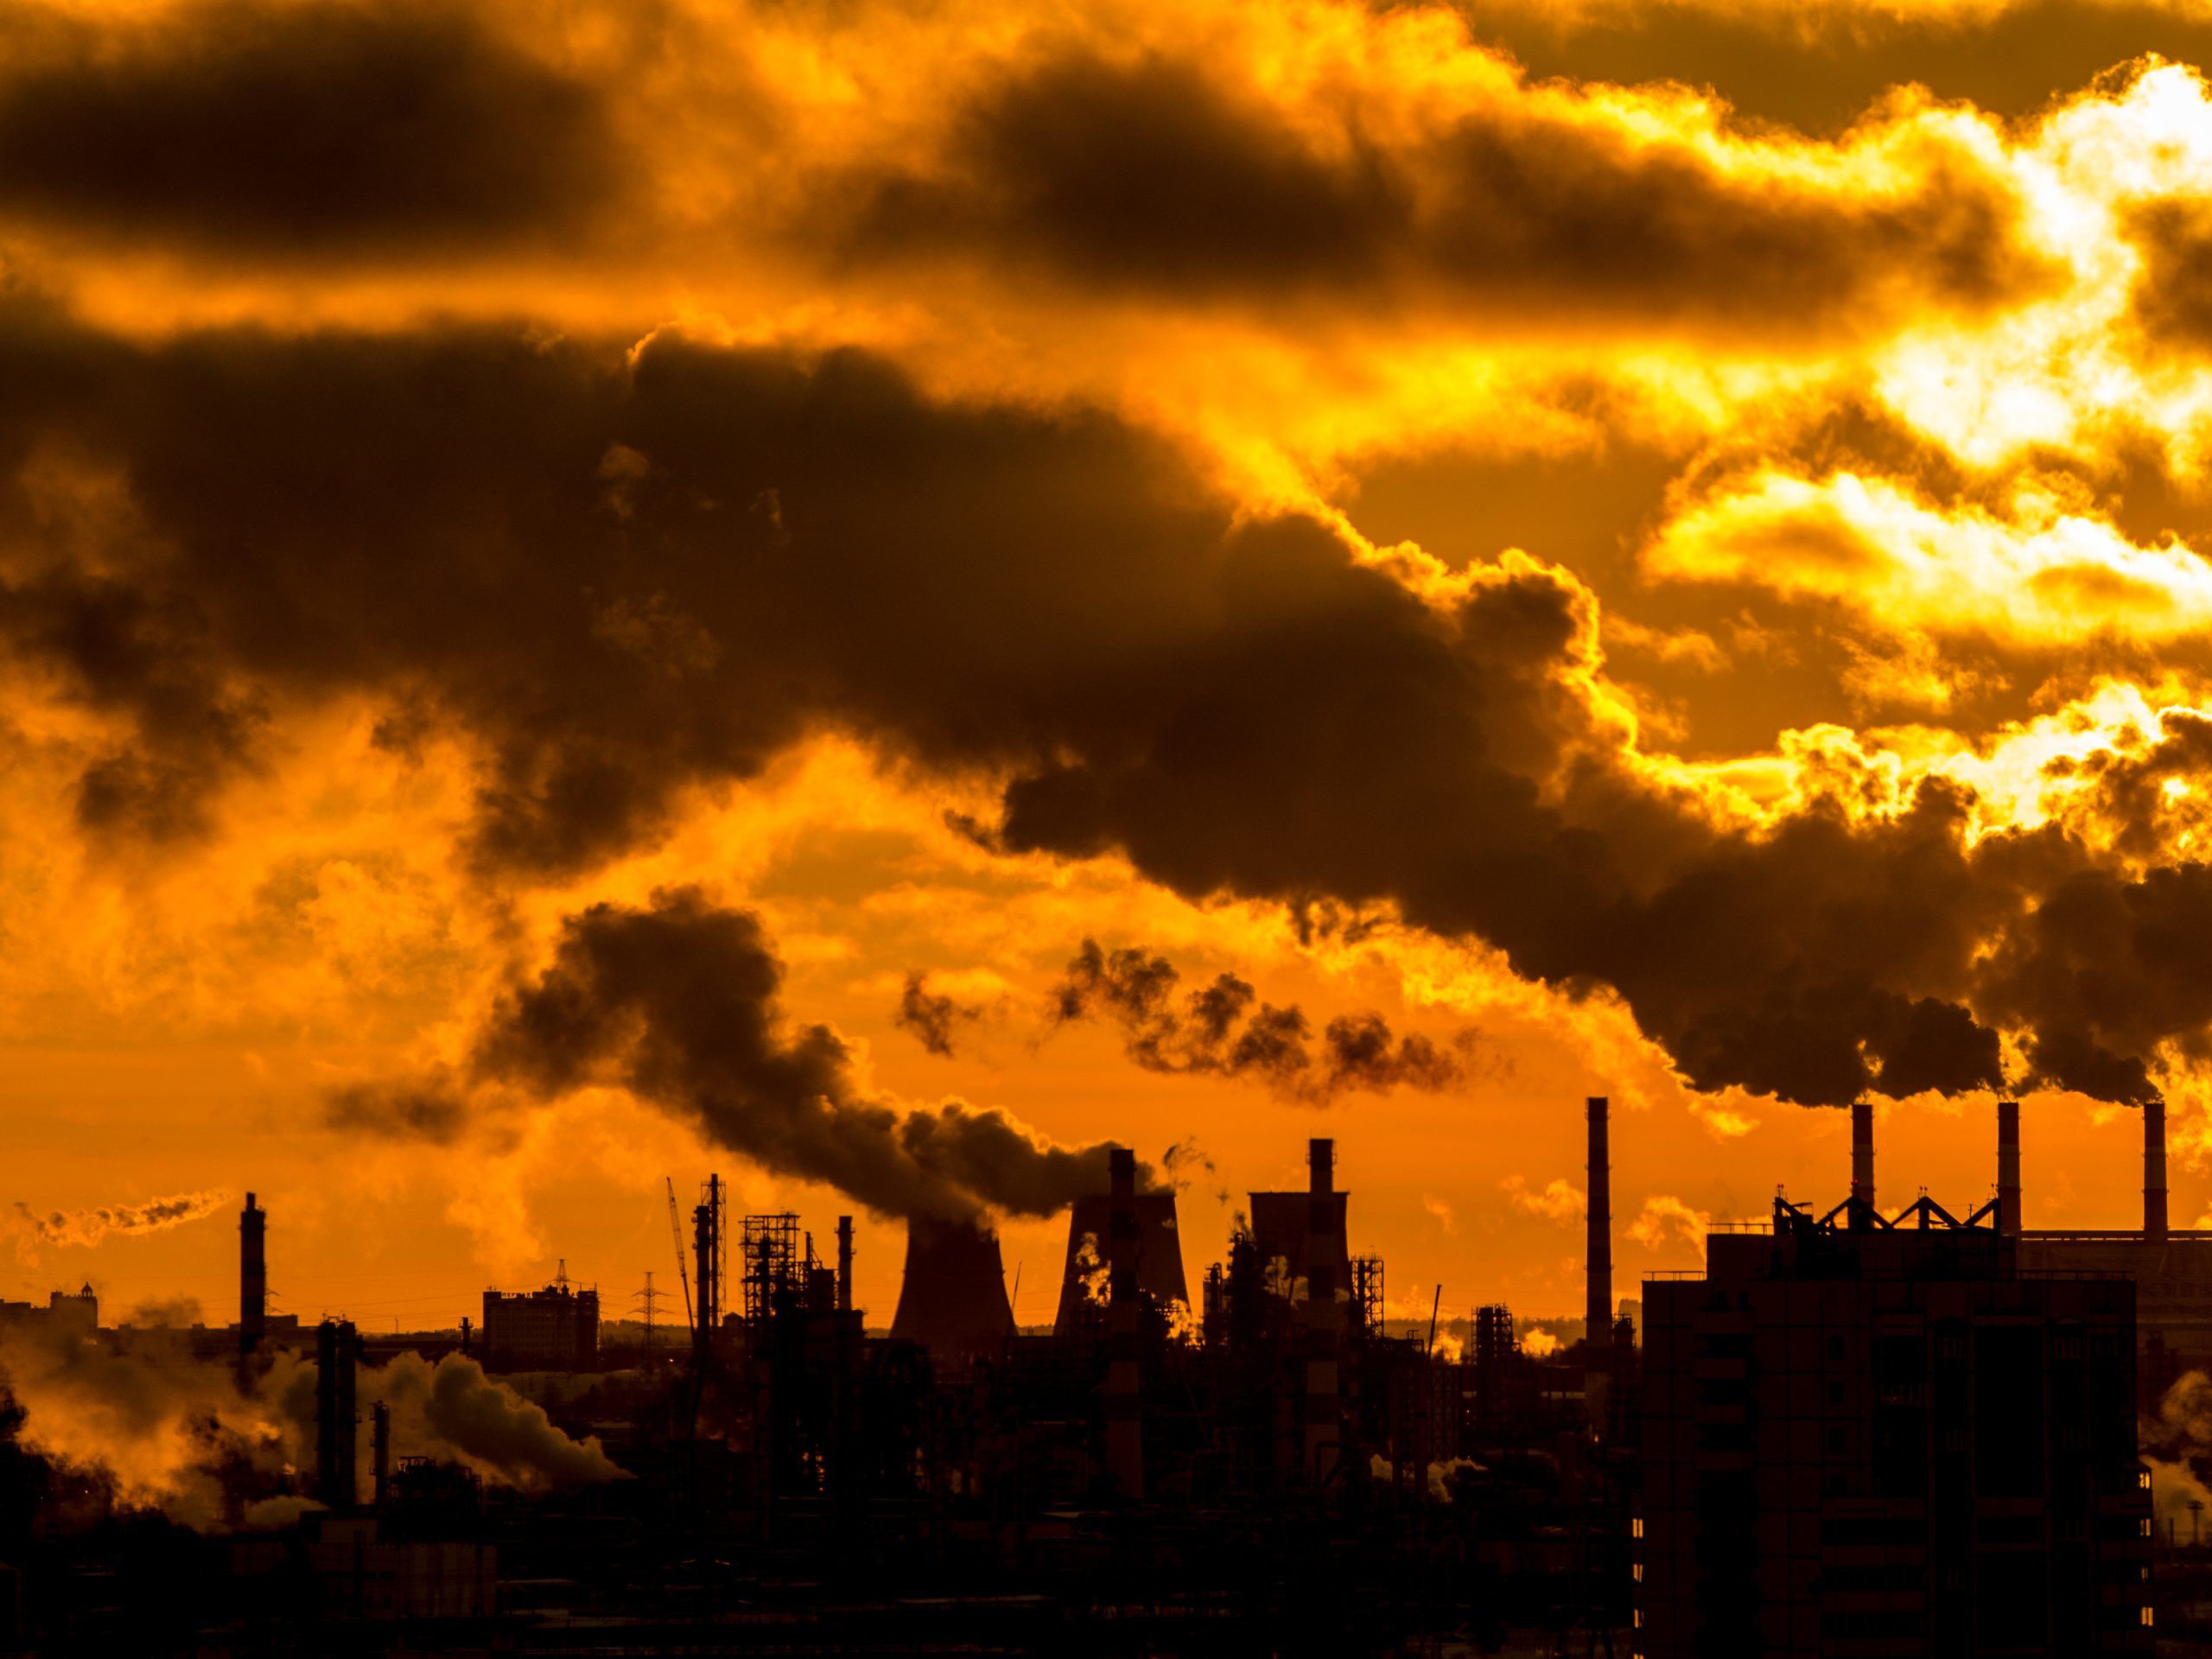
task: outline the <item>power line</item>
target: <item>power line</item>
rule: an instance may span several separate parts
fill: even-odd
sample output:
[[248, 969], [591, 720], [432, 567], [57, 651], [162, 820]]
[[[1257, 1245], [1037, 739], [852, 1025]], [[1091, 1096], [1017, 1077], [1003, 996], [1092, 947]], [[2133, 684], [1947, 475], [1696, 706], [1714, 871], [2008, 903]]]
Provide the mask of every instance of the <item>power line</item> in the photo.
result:
[[640, 1292], [633, 1293], [630, 1300], [642, 1305], [644, 1332], [644, 1357], [650, 1362], [652, 1351], [652, 1331], [656, 1302], [665, 1299], [665, 1293], [656, 1288], [653, 1284], [653, 1272], [645, 1269], [644, 1287]]

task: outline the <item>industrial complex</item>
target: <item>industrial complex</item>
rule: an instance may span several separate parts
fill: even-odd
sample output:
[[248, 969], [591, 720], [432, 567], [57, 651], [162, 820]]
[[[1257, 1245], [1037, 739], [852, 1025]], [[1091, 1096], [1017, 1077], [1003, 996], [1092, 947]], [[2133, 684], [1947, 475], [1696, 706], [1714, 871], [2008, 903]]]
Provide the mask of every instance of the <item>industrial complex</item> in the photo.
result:
[[[1588, 1100], [1587, 1310], [1580, 1339], [1540, 1356], [1503, 1304], [1451, 1320], [1392, 1320], [1331, 1139], [1311, 1141], [1303, 1190], [1255, 1192], [1192, 1295], [1173, 1191], [1142, 1189], [1134, 1154], [1113, 1153], [1105, 1188], [1075, 1203], [1051, 1327], [1018, 1328], [987, 1217], [913, 1217], [899, 1303], [886, 1321], [854, 1305], [850, 1217], [835, 1217], [826, 1259], [797, 1215], [733, 1215], [719, 1176], [680, 1218], [684, 1324], [656, 1348], [608, 1338], [595, 1289], [568, 1283], [484, 1294], [480, 1324], [372, 1338], [336, 1319], [305, 1329], [268, 1309], [271, 1212], [250, 1193], [239, 1218], [239, 1317], [229, 1329], [178, 1334], [176, 1361], [224, 1374], [241, 1401], [282, 1402], [300, 1422], [296, 1458], [216, 1457], [211, 1514], [188, 1529], [111, 1506], [96, 1522], [56, 1525], [58, 1512], [99, 1504], [80, 1472], [16, 1450], [9, 1462], [0, 1634], [28, 1652], [1608, 1652], [1623, 1656], [2148, 1653], [2190, 1626], [2206, 1575], [2196, 1543], [2160, 1519], [2138, 1427], [2176, 1380], [2212, 1361], [2212, 1237], [2166, 1225], [2163, 1110], [2145, 1112], [2144, 1225], [2125, 1233], [2026, 1229], [2016, 1104], [1997, 1109], [1994, 1198], [1970, 1211], [1877, 1203], [1872, 1111], [1855, 1109], [1848, 1194], [1830, 1210], [1777, 1200], [1770, 1217], [1713, 1227], [1702, 1272], [1652, 1275], [1624, 1300], [1612, 1284], [1608, 1102]], [[0, 1307], [0, 1330], [86, 1354], [143, 1339], [103, 1327], [90, 1289]]]

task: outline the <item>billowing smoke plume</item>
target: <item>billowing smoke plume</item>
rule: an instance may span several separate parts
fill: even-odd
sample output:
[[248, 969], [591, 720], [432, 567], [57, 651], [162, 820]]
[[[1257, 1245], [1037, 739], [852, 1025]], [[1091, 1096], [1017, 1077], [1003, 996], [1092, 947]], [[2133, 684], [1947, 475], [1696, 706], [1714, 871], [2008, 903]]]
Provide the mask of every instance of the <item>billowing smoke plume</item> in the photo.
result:
[[54, 1326], [22, 1323], [0, 1325], [0, 1389], [24, 1414], [16, 1436], [27, 1449], [55, 1463], [93, 1474], [118, 1509], [156, 1510], [178, 1522], [205, 1532], [238, 1523], [243, 1503], [286, 1493], [301, 1461], [301, 1440], [283, 1402], [299, 1365], [292, 1356], [280, 1352], [259, 1389], [242, 1394], [232, 1367], [196, 1362], [180, 1339], [143, 1338], [121, 1350]]
[[226, 1207], [232, 1195], [219, 1190], [174, 1195], [135, 1204], [62, 1211], [35, 1211], [20, 1201], [15, 1206], [19, 1250], [43, 1246], [90, 1248], [115, 1235], [140, 1235], [162, 1231], [199, 1221]]
[[710, 1139], [778, 1173], [834, 1186], [880, 1214], [973, 1218], [987, 1208], [1045, 1216], [1106, 1185], [1107, 1146], [1071, 1148], [1046, 1144], [1003, 1112], [950, 1100], [935, 1106], [908, 1106], [863, 1087], [845, 1040], [829, 1026], [790, 1024], [779, 1007], [782, 967], [754, 914], [715, 905], [696, 888], [660, 891], [645, 907], [598, 904], [566, 921], [553, 960], [538, 976], [512, 987], [478, 1035], [464, 1075], [341, 1091], [333, 1107], [349, 1123], [372, 1122], [381, 1102], [402, 1103], [394, 1129], [457, 1116], [469, 1087], [496, 1083], [546, 1099], [594, 1084], [615, 1084], [696, 1124]]
[[2139, 1423], [2139, 1441], [2153, 1476], [2153, 1501], [2162, 1535], [2170, 1522], [2177, 1538], [2195, 1533], [2205, 1511], [2212, 1510], [2212, 1492], [2207, 1489], [2203, 1475], [2212, 1465], [2212, 1376], [2196, 1370], [2177, 1377], [2162, 1397], [2156, 1414]]
[[[575, 1441], [551, 1422], [543, 1407], [524, 1399], [506, 1384], [486, 1376], [477, 1360], [454, 1352], [445, 1355], [434, 1366], [417, 1353], [408, 1352], [360, 1375], [357, 1391], [363, 1401], [381, 1401], [391, 1408], [394, 1456], [430, 1455], [465, 1463], [491, 1481], [532, 1491], [569, 1488], [627, 1478], [604, 1452], [595, 1435]], [[311, 1392], [306, 1402], [308, 1423], [313, 1423]]]
[[2202, 1370], [2190, 1370], [2177, 1379], [2162, 1396], [2156, 1414], [2140, 1424], [2139, 1439], [2145, 1447], [2171, 1458], [2212, 1459], [2212, 1376]]
[[1462, 1080], [1464, 1058], [1476, 1039], [1464, 1034], [1455, 1054], [1417, 1033], [1395, 1036], [1381, 1014], [1372, 1012], [1338, 1016], [1323, 1027], [1316, 1050], [1310, 1021], [1300, 1009], [1260, 1001], [1252, 984], [1225, 972], [1201, 988], [1180, 994], [1180, 974], [1165, 957], [1135, 947], [1106, 951], [1088, 938], [1052, 993], [1052, 1019], [1060, 1024], [1103, 1016], [1119, 1026], [1128, 1057], [1145, 1070], [1173, 1074], [1205, 1073], [1252, 1079], [1287, 1096], [1319, 1103], [1351, 1089], [1382, 1092], [1402, 1086], [1432, 1091], [1447, 1089]]
[[[827, 728], [857, 734], [914, 775], [1006, 780], [978, 842], [1011, 853], [1125, 856], [1141, 875], [1189, 897], [1336, 903], [1494, 948], [1515, 971], [1572, 995], [1611, 987], [1691, 1084], [1815, 1103], [1999, 1087], [2006, 1037], [2024, 1066], [2013, 1081], [2139, 1102], [2168, 1058], [2212, 1055], [2212, 982], [2197, 945], [2212, 918], [2212, 868], [2174, 839], [2155, 855], [2115, 853], [2097, 801], [2026, 828], [1990, 828], [1967, 785], [1936, 778], [1870, 809], [1863, 778], [1808, 770], [1789, 809], [1756, 824], [1649, 761], [1605, 687], [1596, 597], [1569, 571], [1516, 554], [1449, 572], [1407, 553], [1374, 557], [1319, 517], [1246, 512], [1163, 438], [1093, 408], [935, 401], [879, 357], [720, 346], [667, 329], [642, 345], [429, 326], [360, 335], [219, 333], [123, 342], [25, 306], [0, 313], [0, 433], [21, 455], [67, 454], [127, 482], [128, 512], [58, 514], [21, 479], [7, 501], [34, 548], [0, 587], [0, 645], [115, 734], [84, 760], [75, 805], [92, 842], [115, 849], [204, 834], [226, 785], [257, 760], [264, 713], [366, 696], [406, 712], [389, 730], [454, 732], [487, 757], [466, 852], [486, 882], [567, 879], [661, 836], [695, 785], [749, 779], [793, 743]], [[550, 1088], [616, 1075], [779, 1169], [833, 1181], [879, 1208], [1045, 1207], [1080, 1184], [1004, 1118], [958, 1107], [906, 1115], [855, 1088], [842, 1042], [821, 1027], [772, 1036], [757, 998], [690, 990], [632, 950], [752, 957], [748, 931], [682, 905], [579, 916], [543, 985], [512, 1000], [478, 1070]], [[1135, 1046], [1160, 1063], [1352, 1087], [1434, 1067], [1373, 1027], [1314, 1036], [1233, 984]], [[343, 1103], [353, 1118], [450, 1133], [459, 1108], [452, 1089], [365, 1091]], [[696, 1011], [721, 1001], [740, 1035], [717, 1034]]]
[[[286, 1350], [271, 1350], [264, 1370], [242, 1384], [235, 1365], [196, 1358], [181, 1338], [139, 1332], [125, 1345], [87, 1339], [54, 1325], [0, 1325], [0, 1393], [24, 1414], [16, 1435], [30, 1452], [95, 1478], [117, 1509], [156, 1510], [202, 1532], [283, 1522], [304, 1507], [296, 1490], [314, 1463], [315, 1366]], [[359, 1400], [391, 1405], [394, 1453], [465, 1464], [491, 1482], [536, 1491], [624, 1478], [594, 1439], [573, 1441], [537, 1408], [461, 1355], [448, 1355], [435, 1367], [411, 1352], [359, 1375]]]

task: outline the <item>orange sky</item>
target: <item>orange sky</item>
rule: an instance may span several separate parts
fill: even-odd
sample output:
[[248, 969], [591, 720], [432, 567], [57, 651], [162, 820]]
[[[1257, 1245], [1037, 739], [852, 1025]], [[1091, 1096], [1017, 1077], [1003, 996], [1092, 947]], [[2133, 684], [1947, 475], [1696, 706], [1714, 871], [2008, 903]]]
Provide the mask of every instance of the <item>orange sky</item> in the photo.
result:
[[[2182, 2], [1360, 5], [605, 4], [597, 0], [168, 0], [128, 7], [58, 3], [0, 22], [0, 1084], [11, 1183], [0, 1298], [92, 1280], [114, 1311], [184, 1297], [232, 1318], [235, 1198], [262, 1195], [280, 1310], [433, 1325], [566, 1264], [616, 1305], [674, 1276], [663, 1189], [721, 1169], [745, 1209], [861, 1210], [860, 1294], [882, 1319], [896, 1297], [901, 1206], [1000, 1211], [1026, 1319], [1049, 1313], [1063, 1193], [1108, 1139], [1178, 1164], [1189, 1271], [1216, 1258], [1244, 1191], [1299, 1180], [1306, 1136], [1334, 1134], [1358, 1247], [1383, 1252], [1394, 1300], [1578, 1308], [1582, 1096], [1611, 1094], [1620, 1284], [1698, 1261], [1694, 1221], [1843, 1192], [1847, 1098], [1881, 1099], [1881, 1192], [1971, 1208], [1989, 1194], [1994, 1090], [2022, 1094], [2031, 1224], [2123, 1225], [2138, 1213], [2138, 1101], [2171, 1103], [2177, 1222], [2207, 1211], [2212, 830], [2212, 16]], [[1057, 1020], [1055, 994], [1086, 940], [1173, 964], [1172, 992]], [[158, 1231], [33, 1219], [213, 1192], [222, 1207]], [[1332, 1075], [1331, 1021], [1377, 1015], [1382, 1070]], [[938, 1054], [896, 1017], [912, 975], [958, 1012]], [[1300, 1062], [1255, 1058], [1268, 1014], [1296, 1007]], [[1227, 974], [1243, 1001], [1211, 1038], [1191, 997]]]

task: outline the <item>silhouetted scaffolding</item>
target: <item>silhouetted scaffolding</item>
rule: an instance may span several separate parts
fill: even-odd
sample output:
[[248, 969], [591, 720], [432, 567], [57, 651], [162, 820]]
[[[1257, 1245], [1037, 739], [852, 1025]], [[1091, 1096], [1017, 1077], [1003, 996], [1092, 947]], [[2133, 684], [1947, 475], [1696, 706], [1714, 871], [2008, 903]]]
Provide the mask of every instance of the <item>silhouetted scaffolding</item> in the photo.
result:
[[1201, 1319], [1201, 1337], [1205, 1346], [1217, 1349], [1224, 1345], [1228, 1340], [1229, 1295], [1226, 1272], [1223, 1263], [1214, 1262], [1207, 1267], [1202, 1286]]
[[1352, 1299], [1357, 1316], [1364, 1330], [1372, 1334], [1381, 1334], [1384, 1306], [1384, 1262], [1380, 1254], [1369, 1253], [1353, 1256], [1351, 1261]]
[[779, 1293], [801, 1283], [800, 1225], [796, 1214], [782, 1212], [744, 1217], [741, 1225], [742, 1277], [742, 1313], [748, 1324], [757, 1323], [771, 1315]]

